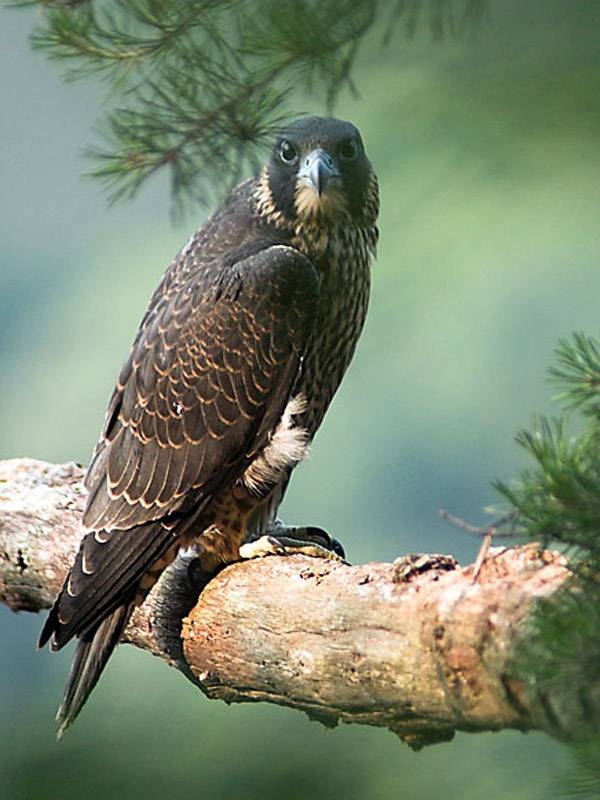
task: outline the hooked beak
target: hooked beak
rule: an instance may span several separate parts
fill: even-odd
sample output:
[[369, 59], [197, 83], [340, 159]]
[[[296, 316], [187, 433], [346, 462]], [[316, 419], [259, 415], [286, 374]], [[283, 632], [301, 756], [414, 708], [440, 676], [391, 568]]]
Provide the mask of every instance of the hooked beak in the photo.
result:
[[325, 150], [321, 148], [317, 148], [304, 157], [298, 172], [298, 178], [302, 178], [313, 187], [319, 197], [326, 191], [327, 186], [332, 179], [341, 177], [334, 158]]

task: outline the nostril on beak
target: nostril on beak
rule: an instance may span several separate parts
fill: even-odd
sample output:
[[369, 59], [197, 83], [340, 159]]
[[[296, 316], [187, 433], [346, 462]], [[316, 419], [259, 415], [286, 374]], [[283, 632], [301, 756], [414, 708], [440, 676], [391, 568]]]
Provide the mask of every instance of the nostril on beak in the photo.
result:
[[332, 177], [339, 177], [339, 174], [334, 157], [322, 148], [316, 148], [302, 159], [302, 165], [298, 173], [299, 177], [309, 182], [314, 188], [320, 196], [326, 189], [329, 182]]

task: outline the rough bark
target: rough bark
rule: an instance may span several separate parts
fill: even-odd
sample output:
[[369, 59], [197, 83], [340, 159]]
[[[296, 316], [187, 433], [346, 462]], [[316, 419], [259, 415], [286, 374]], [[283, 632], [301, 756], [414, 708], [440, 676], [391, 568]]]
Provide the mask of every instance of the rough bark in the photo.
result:
[[[595, 726], [600, 706], [600, 684], [586, 687], [585, 703], [577, 681], [577, 653], [570, 666], [571, 681], [550, 695], [528, 674], [521, 672], [515, 654], [532, 633], [531, 612], [536, 603], [560, 590], [570, 575], [562, 555], [530, 546], [492, 549], [475, 581], [472, 566], [461, 567], [449, 556], [403, 557], [392, 564], [376, 563], [354, 566], [301, 556], [273, 557], [229, 566], [207, 584], [200, 595], [193, 556], [181, 556], [164, 575], [126, 629], [126, 640], [165, 659], [198, 685], [210, 697], [233, 701], [268, 701], [299, 709], [331, 726], [340, 720], [388, 727], [414, 747], [451, 738], [455, 730], [539, 729], [562, 738]], [[62, 582], [80, 538], [79, 519], [85, 498], [80, 465], [53, 465], [28, 459], [0, 462], [0, 600], [14, 610], [37, 611], [49, 607]]]

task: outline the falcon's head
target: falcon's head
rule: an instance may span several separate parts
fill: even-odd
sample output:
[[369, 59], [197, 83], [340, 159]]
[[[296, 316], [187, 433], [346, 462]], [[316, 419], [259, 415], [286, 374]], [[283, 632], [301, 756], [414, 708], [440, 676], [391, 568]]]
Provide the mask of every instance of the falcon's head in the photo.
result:
[[290, 223], [315, 223], [326, 226], [350, 221], [362, 227], [374, 224], [378, 209], [377, 181], [371, 165], [366, 155], [360, 133], [352, 123], [332, 118], [312, 117], [299, 117], [289, 124], [277, 138], [266, 168], [267, 189], [272, 210], [281, 214]]

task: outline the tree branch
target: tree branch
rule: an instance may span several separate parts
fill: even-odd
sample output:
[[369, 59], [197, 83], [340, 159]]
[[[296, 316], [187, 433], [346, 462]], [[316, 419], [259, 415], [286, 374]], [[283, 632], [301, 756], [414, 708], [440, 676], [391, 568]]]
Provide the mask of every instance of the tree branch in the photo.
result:
[[[451, 738], [455, 730], [540, 729], [563, 739], [593, 729], [600, 717], [600, 679], [582, 691], [577, 652], [568, 666], [570, 681], [549, 690], [520, 669], [515, 654], [532, 633], [531, 613], [537, 601], [554, 595], [571, 576], [562, 555], [529, 546], [492, 549], [475, 581], [472, 566], [459, 567], [450, 556], [405, 556], [392, 564], [376, 563], [354, 566], [300, 556], [262, 559], [230, 566], [209, 582], [198, 599], [199, 586], [193, 557], [182, 555], [164, 575], [126, 629], [126, 640], [161, 657], [186, 675], [210, 697], [232, 702], [264, 700], [302, 710], [330, 726], [339, 720], [388, 727], [414, 747]], [[38, 611], [50, 606], [80, 541], [79, 520], [85, 498], [82, 467], [74, 464], [54, 465], [28, 459], [0, 462], [0, 600], [14, 610]]]

